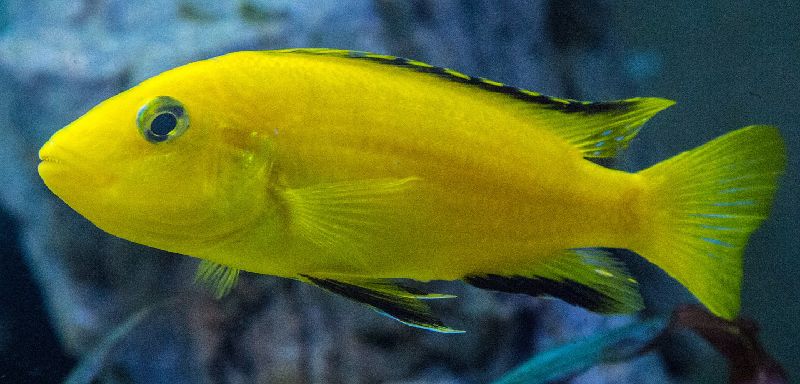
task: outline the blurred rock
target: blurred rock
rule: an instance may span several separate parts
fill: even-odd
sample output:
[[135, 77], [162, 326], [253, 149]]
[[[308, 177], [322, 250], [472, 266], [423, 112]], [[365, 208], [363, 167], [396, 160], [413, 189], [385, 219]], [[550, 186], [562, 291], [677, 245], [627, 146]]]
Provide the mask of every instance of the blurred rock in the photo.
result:
[[[460, 295], [458, 299], [435, 303], [435, 311], [455, 326], [469, 331], [466, 335], [440, 335], [407, 327], [325, 292], [282, 279], [246, 274], [230, 296], [218, 302], [190, 286], [195, 260], [142, 247], [105, 235], [46, 191], [36, 173], [36, 150], [51, 134], [100, 101], [166, 69], [231, 51], [296, 46], [321, 46], [395, 53], [546, 93], [571, 97], [611, 97], [622, 96], [621, 70], [607, 64], [620, 62], [604, 31], [608, 26], [587, 10], [604, 6], [591, 0], [566, 10], [556, 9], [561, 2], [514, 0], [501, 1], [485, 0], [342, 1], [328, 0], [210, 2], [152, 0], [133, 2], [121, 0], [37, 1], [8, 1], [7, 25], [0, 34], [0, 150], [0, 171], [6, 177], [0, 187], [0, 203], [19, 220], [28, 267], [33, 270], [62, 343], [77, 356], [87, 351], [102, 335], [143, 306], [179, 292], [194, 297], [182, 307], [156, 315], [139, 331], [133, 332], [103, 374], [105, 382], [168, 383], [194, 382], [345, 383], [480, 383], [490, 381], [542, 348], [626, 322], [627, 318], [598, 316], [556, 301], [487, 293], [458, 283], [433, 283], [444, 291]], [[667, 381], [657, 358], [651, 358], [630, 364], [598, 368], [574, 380], [581, 383]], [[576, 40], [557, 40], [567, 32], [552, 28], [578, 27], [587, 22], [595, 23]]]

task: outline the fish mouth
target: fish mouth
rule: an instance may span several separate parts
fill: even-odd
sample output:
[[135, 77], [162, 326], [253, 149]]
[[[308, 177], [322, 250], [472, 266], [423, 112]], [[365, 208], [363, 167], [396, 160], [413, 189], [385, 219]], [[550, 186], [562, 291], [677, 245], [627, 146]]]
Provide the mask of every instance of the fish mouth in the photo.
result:
[[69, 190], [70, 171], [69, 166], [65, 166], [65, 164], [61, 157], [56, 156], [51, 153], [53, 149], [51, 144], [48, 142], [39, 151], [39, 161], [37, 171], [41, 179], [50, 191], [63, 199], [65, 195]]
[[53, 154], [57, 152], [57, 148], [53, 145], [52, 141], [49, 141], [41, 147], [38, 154], [39, 162], [37, 169], [40, 176], [45, 182], [46, 185], [56, 174], [65, 171], [63, 170], [65, 163], [62, 156]]
[[62, 160], [52, 154], [53, 150], [53, 145], [50, 140], [41, 147], [38, 153], [39, 162], [38, 169], [40, 174], [44, 179], [44, 175], [42, 174], [43, 168], [47, 168], [53, 165], [61, 164]]
[[[61, 145], [57, 145], [51, 137], [40, 149], [38, 153], [38, 157], [40, 161], [39, 165], [59, 165], [60, 167], [75, 168], [77, 171], [80, 168], [84, 168], [83, 163], [87, 158], [87, 156], [81, 154], [78, 150]], [[87, 169], [81, 169], [85, 171]]]
[[63, 163], [59, 158], [52, 156], [41, 156], [40, 154], [39, 161], [40, 159], [39, 166], [39, 167], [52, 165], [63, 164]]
[[92, 160], [91, 156], [80, 155], [78, 151], [48, 142], [39, 151], [39, 163], [37, 169], [39, 175], [47, 189], [69, 206], [80, 214], [94, 222], [92, 219], [113, 208], [107, 192], [112, 180], [100, 169], [96, 169], [87, 164]]
[[50, 156], [40, 156], [40, 163], [55, 163], [57, 164], [61, 162], [61, 161], [54, 157]]
[[83, 164], [85, 157], [76, 152], [55, 144], [52, 139], [43, 145], [39, 151], [38, 156], [40, 161], [37, 168], [39, 175], [48, 187], [55, 192], [54, 188], [60, 190], [66, 185], [71, 185], [96, 188], [108, 185], [113, 179], [106, 174], [97, 169], [92, 169]]
[[57, 164], [62, 163], [61, 159], [53, 155], [52, 152], [56, 149], [52, 141], [53, 140], [49, 140], [41, 147], [38, 153], [38, 157], [41, 163], [53, 163]]

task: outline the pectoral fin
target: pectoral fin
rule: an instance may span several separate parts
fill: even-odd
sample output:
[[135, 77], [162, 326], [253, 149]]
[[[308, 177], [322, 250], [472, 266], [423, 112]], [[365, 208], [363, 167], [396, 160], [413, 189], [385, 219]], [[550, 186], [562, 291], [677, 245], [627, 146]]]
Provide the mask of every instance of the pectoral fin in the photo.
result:
[[221, 298], [229, 293], [238, 280], [240, 270], [235, 268], [205, 260], [202, 260], [195, 274], [195, 282], [202, 284], [211, 289], [217, 299]]
[[622, 265], [605, 252], [597, 250], [566, 250], [560, 254], [553, 256], [552, 260], [525, 270], [510, 272], [506, 274], [478, 274], [465, 277], [466, 282], [479, 288], [512, 293], [522, 293], [534, 296], [552, 296], [574, 305], [580, 306], [597, 313], [627, 313], [642, 309], [643, 303], [637, 289], [635, 280], [629, 276]]
[[373, 179], [320, 184], [302, 188], [286, 188], [280, 192], [284, 202], [290, 230], [296, 235], [322, 248], [341, 247], [358, 250], [366, 245], [371, 237], [382, 233], [401, 207], [401, 203], [408, 197], [407, 193], [418, 179], [410, 177], [401, 179]]
[[413, 289], [402, 287], [386, 280], [361, 280], [343, 281], [329, 278], [301, 275], [306, 281], [323, 289], [369, 306], [381, 313], [410, 326], [443, 333], [463, 333], [463, 331], [452, 329], [446, 326], [438, 319], [432, 315], [430, 309], [421, 299], [437, 299], [455, 297], [450, 295], [424, 293]]

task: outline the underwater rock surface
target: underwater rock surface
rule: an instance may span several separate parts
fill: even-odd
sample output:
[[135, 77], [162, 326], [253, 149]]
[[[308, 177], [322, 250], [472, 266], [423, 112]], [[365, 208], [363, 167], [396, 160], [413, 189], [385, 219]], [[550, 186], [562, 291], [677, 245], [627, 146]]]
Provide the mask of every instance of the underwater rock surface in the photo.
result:
[[[51, 322], [65, 350], [76, 358], [92, 348], [102, 336], [141, 308], [177, 294], [186, 298], [143, 321], [117, 348], [100, 375], [107, 382], [161, 383], [232, 382], [295, 383], [484, 383], [498, 377], [539, 350], [628, 322], [626, 317], [598, 316], [558, 301], [483, 292], [460, 283], [433, 283], [440, 291], [456, 293], [460, 298], [435, 304], [435, 310], [467, 335], [441, 335], [410, 328], [309, 286], [277, 278], [245, 274], [231, 295], [220, 302], [190, 284], [197, 260], [153, 250], [106, 235], [71, 210], [47, 191], [36, 173], [36, 151], [51, 134], [100, 101], [170, 67], [236, 50], [309, 46], [355, 49], [405, 56], [549, 94], [578, 98], [607, 99], [626, 95], [616, 47], [604, 32], [607, 28], [596, 12], [604, 3], [591, 1], [561, 9], [546, 1], [441, 0], [349, 2], [330, 0], [206, 2], [202, 1], [15, 1], [4, 2], [6, 13], [0, 20], [0, 79], [0, 173], [6, 176], [0, 186], [0, 207], [17, 221], [24, 258], [41, 292]], [[659, 357], [651, 356], [630, 363], [598, 367], [570, 381], [574, 383], [615, 383], [668, 382]]]

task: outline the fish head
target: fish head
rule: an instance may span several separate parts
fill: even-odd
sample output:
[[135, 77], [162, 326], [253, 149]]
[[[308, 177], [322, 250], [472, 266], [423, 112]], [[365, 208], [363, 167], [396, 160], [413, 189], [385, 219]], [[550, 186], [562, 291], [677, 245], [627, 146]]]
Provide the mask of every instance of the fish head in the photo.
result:
[[142, 244], [174, 252], [190, 254], [243, 230], [262, 212], [267, 193], [266, 185], [269, 171], [269, 140], [254, 132], [241, 129], [230, 117], [230, 109], [222, 106], [218, 87], [191, 77], [191, 72], [174, 70], [162, 74], [105, 101], [53, 135], [40, 150], [39, 174], [49, 189], [77, 212], [108, 233]]

